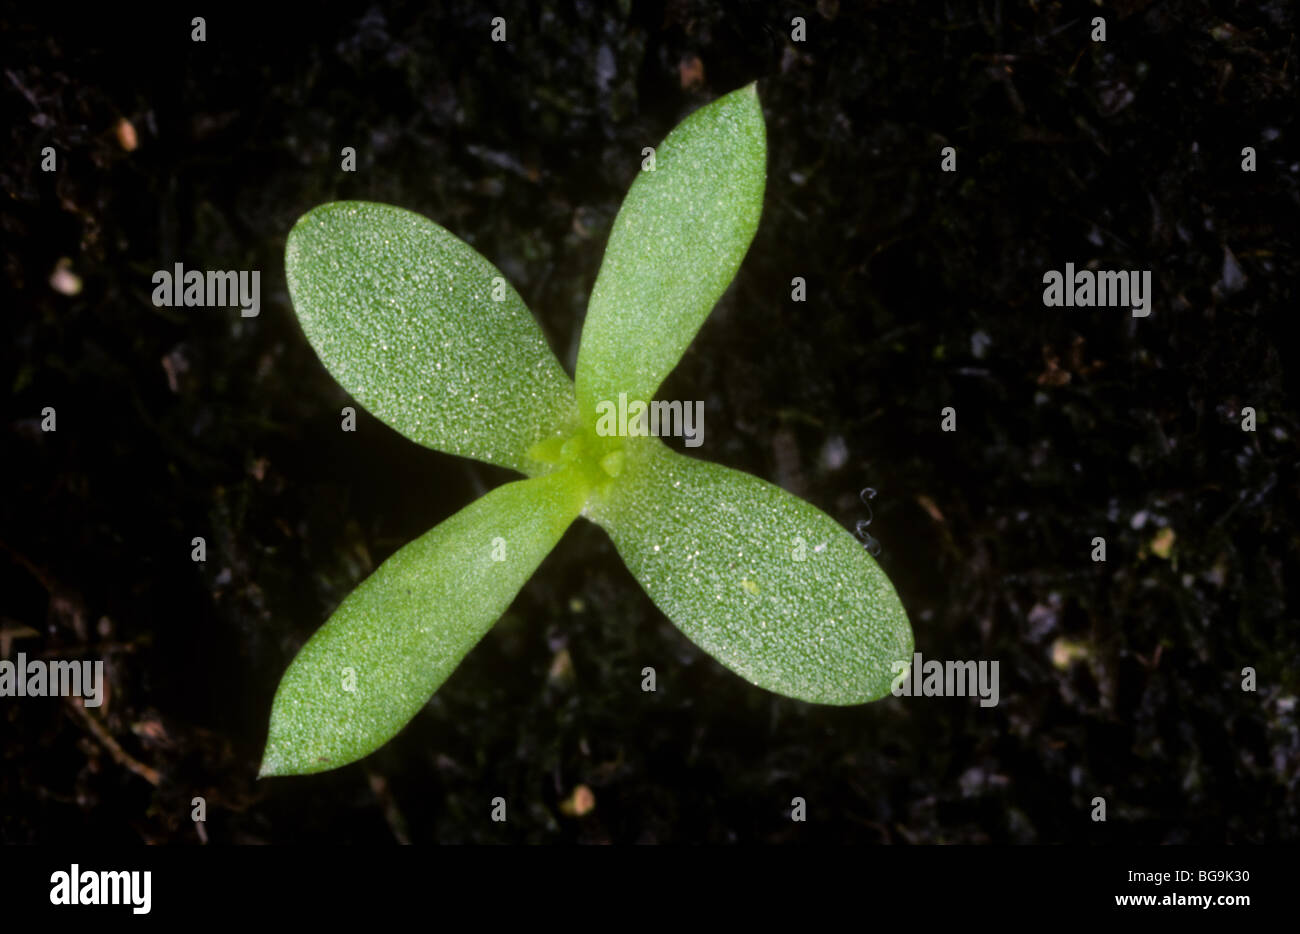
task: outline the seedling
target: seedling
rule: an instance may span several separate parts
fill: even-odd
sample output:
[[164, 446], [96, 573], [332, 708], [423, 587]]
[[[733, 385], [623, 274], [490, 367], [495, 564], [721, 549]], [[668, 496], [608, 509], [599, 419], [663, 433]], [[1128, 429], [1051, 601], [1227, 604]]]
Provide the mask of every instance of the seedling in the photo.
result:
[[[353, 591], [295, 657], [275, 695], [261, 775], [310, 774], [351, 763], [383, 745], [413, 717], [503, 612], [573, 520], [581, 515], [606, 529], [626, 565], [661, 610], [697, 645], [753, 684], [792, 698], [837, 706], [867, 702], [888, 694], [897, 662], [911, 661], [911, 626], [889, 580], [855, 537], [815, 507], [752, 475], [677, 453], [656, 437], [598, 431], [598, 412], [614, 399], [651, 400], [732, 279], [757, 229], [765, 183], [765, 126], [754, 84], [698, 109], [669, 134], [632, 186], [613, 226], [584, 324], [574, 383], [563, 370], [522, 300], [490, 263], [460, 239], [420, 215], [380, 203], [338, 202], [318, 206], [299, 220], [288, 237], [285, 266], [292, 301], [306, 336], [333, 378], [380, 420], [421, 445], [515, 469], [528, 477], [496, 488], [397, 552]], [[641, 673], [629, 672], [629, 703]]]

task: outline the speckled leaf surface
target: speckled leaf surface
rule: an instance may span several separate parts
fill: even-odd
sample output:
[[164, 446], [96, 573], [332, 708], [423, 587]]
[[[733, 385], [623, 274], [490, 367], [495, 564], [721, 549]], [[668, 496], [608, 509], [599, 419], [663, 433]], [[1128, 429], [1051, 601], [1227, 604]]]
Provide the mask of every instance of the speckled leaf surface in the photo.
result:
[[608, 530], [626, 565], [664, 613], [696, 644], [752, 683], [777, 693], [812, 702], [843, 705], [867, 702], [888, 694], [894, 675], [893, 662], [912, 660], [913, 638], [908, 618], [888, 578], [857, 538], [816, 507], [752, 475], [676, 454], [655, 438], [628, 439], [623, 477], [588, 506], [587, 515]]
[[331, 618], [303, 647], [282, 679], [274, 700], [261, 775], [305, 774], [336, 768], [369, 754], [396, 734], [417, 712], [503, 612], [582, 508], [582, 491], [570, 470], [501, 485], [393, 555], [342, 602]]
[[765, 127], [755, 86], [750, 84], [690, 114], [656, 147], [654, 171], [642, 170], [633, 183], [615, 221], [589, 302], [577, 366], [577, 393], [584, 416], [590, 423], [600, 400], [617, 400], [619, 393], [648, 402], [678, 361], [738, 269], [758, 226], [764, 192], [766, 156]]
[[[521, 298], [490, 262], [453, 234], [420, 215], [388, 205], [364, 202], [333, 202], [304, 214], [289, 235], [286, 248], [286, 274], [294, 309], [310, 343], [332, 376], [366, 409], [405, 436], [425, 446], [532, 473], [539, 469], [524, 453], [575, 417], [573, 386]], [[494, 301], [494, 284], [503, 301]]]

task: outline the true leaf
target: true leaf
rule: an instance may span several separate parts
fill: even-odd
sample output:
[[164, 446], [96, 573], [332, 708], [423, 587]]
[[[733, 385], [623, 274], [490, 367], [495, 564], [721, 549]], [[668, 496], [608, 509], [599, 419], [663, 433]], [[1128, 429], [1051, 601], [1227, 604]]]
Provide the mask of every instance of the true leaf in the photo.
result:
[[407, 437], [432, 448], [536, 474], [540, 468], [525, 455], [534, 444], [552, 437], [575, 417], [573, 387], [523, 301], [494, 266], [459, 238], [418, 214], [384, 204], [344, 201], [321, 205], [301, 217], [288, 237], [285, 260], [289, 289], [296, 314], [311, 345], [336, 381], [370, 412]]
[[907, 616], [888, 578], [859, 541], [830, 517], [808, 503], [752, 475], [677, 454], [655, 438], [629, 438], [620, 479], [591, 503], [587, 515], [607, 529], [626, 565], [663, 612], [697, 645], [752, 683], [786, 696], [827, 704], [858, 704], [888, 694], [897, 662], [911, 662], [914, 641]]
[[325, 625], [303, 647], [283, 677], [274, 700], [261, 775], [304, 774], [335, 768], [361, 758], [386, 742], [409, 721], [498, 618], [583, 507], [583, 491], [570, 470], [499, 486], [397, 552], [348, 596]]
[[764, 121], [753, 83], [693, 112], [674, 129], [655, 151], [655, 169], [641, 171], [630, 188], [612, 228], [600, 270], [590, 298], [577, 365], [576, 386], [583, 417], [591, 424], [597, 404], [626, 392], [629, 398], [650, 401], [734, 276], [756, 231], [761, 211], [765, 179], [766, 148]]

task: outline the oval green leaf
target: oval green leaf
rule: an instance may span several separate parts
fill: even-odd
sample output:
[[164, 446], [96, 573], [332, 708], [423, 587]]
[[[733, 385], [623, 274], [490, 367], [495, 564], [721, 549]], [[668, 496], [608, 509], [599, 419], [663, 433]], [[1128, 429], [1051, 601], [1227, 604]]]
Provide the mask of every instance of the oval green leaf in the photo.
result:
[[394, 736], [418, 711], [504, 611], [583, 506], [584, 489], [573, 471], [566, 470], [498, 487], [393, 555], [342, 602], [327, 623], [305, 644], [282, 679], [275, 697], [261, 775], [307, 774], [339, 767], [369, 754]]
[[543, 470], [525, 454], [533, 445], [555, 436], [576, 417], [572, 382], [559, 364], [523, 300], [490, 262], [453, 234], [418, 214], [384, 204], [345, 201], [321, 205], [301, 217], [288, 237], [285, 258], [288, 286], [296, 314], [311, 345], [335, 380], [374, 415], [410, 439], [429, 447], [534, 474]]
[[699, 109], [682, 121], [655, 150], [653, 170], [643, 169], [633, 183], [613, 225], [600, 270], [590, 298], [577, 364], [576, 385], [583, 418], [592, 425], [598, 402], [617, 400], [622, 391], [632, 400], [651, 401], [734, 276], [752, 240], [760, 218], [765, 181], [766, 145], [763, 117], [754, 83]]
[[914, 642], [908, 618], [890, 581], [861, 543], [830, 517], [808, 503], [752, 475], [677, 454], [654, 438], [631, 438], [626, 445], [622, 476], [589, 505], [586, 515], [607, 529], [626, 565], [663, 612], [697, 645], [753, 684], [783, 695], [817, 703], [844, 705], [873, 701], [889, 693], [898, 663], [911, 664]]

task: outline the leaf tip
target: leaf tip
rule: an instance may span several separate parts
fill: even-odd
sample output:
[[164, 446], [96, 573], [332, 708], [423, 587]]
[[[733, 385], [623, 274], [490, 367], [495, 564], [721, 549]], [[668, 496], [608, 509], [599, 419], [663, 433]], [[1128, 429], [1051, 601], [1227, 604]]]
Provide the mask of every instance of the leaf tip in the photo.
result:
[[257, 776], [258, 780], [269, 777], [276, 777], [287, 773], [282, 760], [273, 749], [269, 742], [264, 752]]

